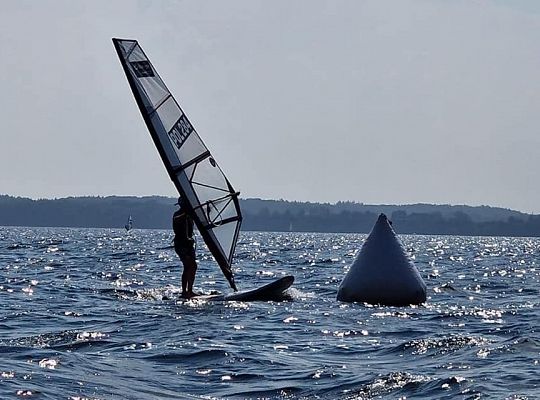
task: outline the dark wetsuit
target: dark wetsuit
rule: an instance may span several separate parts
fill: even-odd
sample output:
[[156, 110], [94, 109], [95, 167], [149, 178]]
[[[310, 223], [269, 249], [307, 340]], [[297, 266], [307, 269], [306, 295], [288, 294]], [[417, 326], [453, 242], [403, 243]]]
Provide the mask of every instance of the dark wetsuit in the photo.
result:
[[185, 258], [189, 257], [194, 260], [195, 258], [195, 249], [193, 235], [194, 224], [192, 219], [181, 208], [173, 214], [173, 230], [175, 234], [174, 241], [174, 248], [183, 263], [185, 263]]
[[182, 284], [182, 297], [190, 298], [196, 295], [193, 291], [193, 284], [194, 284], [197, 267], [195, 248], [195, 242], [193, 238], [193, 233], [194, 223], [190, 216], [181, 208], [173, 214], [173, 229], [175, 234], [174, 241], [174, 247], [176, 252], [183, 263]]

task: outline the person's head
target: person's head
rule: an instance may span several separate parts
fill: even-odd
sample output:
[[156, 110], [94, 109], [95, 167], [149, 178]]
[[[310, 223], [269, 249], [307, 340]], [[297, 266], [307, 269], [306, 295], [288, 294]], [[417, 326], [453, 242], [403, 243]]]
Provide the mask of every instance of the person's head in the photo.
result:
[[184, 198], [180, 196], [179, 198], [178, 196], [178, 200], [176, 204], [181, 208], [185, 208], [186, 204]]

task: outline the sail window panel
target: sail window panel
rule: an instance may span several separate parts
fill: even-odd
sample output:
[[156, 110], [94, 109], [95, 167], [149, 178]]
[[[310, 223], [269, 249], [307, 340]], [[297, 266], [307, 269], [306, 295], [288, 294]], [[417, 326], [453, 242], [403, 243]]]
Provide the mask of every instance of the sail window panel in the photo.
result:
[[180, 148], [176, 150], [178, 156], [182, 164], [184, 164], [192, 160], [208, 150], [202, 142], [196, 131], [192, 131], [187, 138], [183, 141]]
[[184, 169], [184, 172], [187, 176], [190, 181], [191, 181], [194, 174], [194, 171], [196, 167], [196, 164], [193, 164]]
[[121, 40], [123, 41], [119, 41], [120, 46], [122, 50], [123, 54], [124, 57], [132, 48], [135, 44], [137, 42], [128, 40]]
[[228, 196], [228, 197], [214, 201], [212, 203], [215, 210], [214, 213], [216, 216], [216, 223], [218, 224], [222, 221], [228, 218], [237, 217], [238, 215], [236, 209], [232, 200], [232, 196]]
[[138, 79], [151, 103], [154, 109], [165, 97], [169, 95], [169, 92], [159, 77], [156, 76], [152, 77], [142, 77]]
[[[233, 204], [231, 207], [232, 200], [230, 196], [225, 198], [216, 198], [210, 190], [203, 190], [201, 194], [201, 188], [194, 184], [195, 193], [196, 191], [197, 196], [201, 202], [201, 210], [209, 225], [219, 225], [228, 218], [238, 217], [238, 214]], [[200, 197], [211, 197], [203, 201]]]
[[169, 97], [164, 103], [160, 105], [156, 112], [161, 120], [163, 124], [165, 131], [169, 132], [174, 125], [178, 120], [178, 119], [182, 114], [182, 112], [177, 104], [172, 97]]
[[211, 231], [213, 232], [217, 240], [221, 246], [228, 260], [230, 260], [234, 249], [234, 241], [238, 224], [237, 222], [233, 222], [214, 227]]
[[[193, 187], [201, 204], [203, 204], [211, 201], [218, 200], [223, 197], [227, 195], [227, 192], [214, 188], [206, 186], [205, 184], [200, 185], [193, 181]], [[217, 203], [213, 205], [217, 208]]]
[[[145, 54], [144, 53], [141, 47], [137, 44], [134, 49], [133, 49], [129, 55], [128, 59], [128, 63], [134, 62], [145, 61], [149, 61]], [[125, 46], [126, 51], [129, 51], [131, 48], [130, 44]]]
[[223, 221], [224, 220], [228, 218], [238, 217], [238, 213], [233, 200], [232, 197], [228, 197], [230, 198], [226, 198], [222, 203], [222, 206], [218, 208], [220, 208], [220, 217]]
[[216, 225], [220, 225], [222, 220], [220, 212], [219, 204], [212, 201], [210, 201], [203, 206], [203, 210], [206, 214], [210, 224]]
[[221, 195], [218, 197], [222, 197], [229, 193], [229, 186], [225, 177], [223, 173], [215, 161], [211, 156], [199, 162], [193, 178], [193, 182], [203, 183], [208, 186], [218, 189], [222, 191]]
[[230, 194], [224, 176], [219, 168], [211, 166], [207, 159], [198, 164], [192, 178], [191, 182], [201, 204], [210, 201], [220, 200]]
[[224, 198], [212, 199], [206, 202], [206, 204], [203, 209], [211, 223], [216, 225], [220, 225], [223, 221], [229, 218], [237, 217], [238, 215], [237, 211], [232, 200], [231, 196]]

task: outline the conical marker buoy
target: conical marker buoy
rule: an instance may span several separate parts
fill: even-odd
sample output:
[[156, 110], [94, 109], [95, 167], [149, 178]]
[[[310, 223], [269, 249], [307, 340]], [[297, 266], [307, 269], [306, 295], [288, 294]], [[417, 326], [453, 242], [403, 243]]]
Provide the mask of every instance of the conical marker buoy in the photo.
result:
[[417, 269], [409, 258], [391, 226], [390, 222], [384, 214], [380, 215], [372, 230], [338, 289], [337, 300], [347, 302], [363, 302], [393, 306], [402, 306], [426, 302], [426, 286]]

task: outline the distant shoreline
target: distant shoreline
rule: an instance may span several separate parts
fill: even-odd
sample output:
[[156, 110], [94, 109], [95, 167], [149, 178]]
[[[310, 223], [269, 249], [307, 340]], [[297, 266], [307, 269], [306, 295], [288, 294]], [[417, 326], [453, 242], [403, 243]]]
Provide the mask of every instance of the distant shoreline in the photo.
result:
[[[362, 203], [344, 202], [333, 204], [254, 199], [241, 199], [241, 206], [244, 218], [242, 225], [244, 231], [300, 232], [355, 233], [368, 233], [381, 212], [385, 213], [393, 222], [396, 233], [403, 234], [460, 235], [467, 236], [519, 236], [540, 237], [540, 215], [531, 215], [508, 209], [485, 206], [415, 204], [403, 205], [367, 205]], [[170, 229], [170, 218], [175, 209], [176, 199], [162, 196], [136, 197], [132, 196], [78, 197], [33, 200], [26, 198], [0, 195], [0, 226], [104, 228], [123, 228], [128, 217], [132, 215], [134, 228], [149, 229]]]

